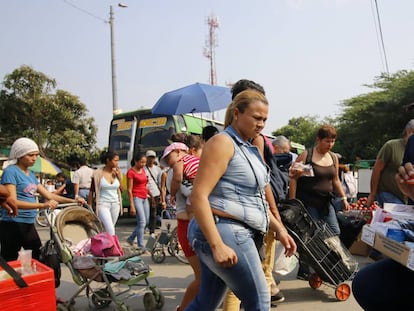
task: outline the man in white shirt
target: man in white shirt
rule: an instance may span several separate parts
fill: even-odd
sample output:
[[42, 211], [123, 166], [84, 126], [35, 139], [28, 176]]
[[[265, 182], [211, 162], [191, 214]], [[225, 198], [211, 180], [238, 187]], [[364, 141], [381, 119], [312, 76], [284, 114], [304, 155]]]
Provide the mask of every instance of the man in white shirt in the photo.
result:
[[148, 182], [147, 186], [150, 198], [149, 199], [150, 207], [149, 228], [150, 234], [153, 233], [156, 227], [157, 215], [157, 208], [160, 203], [160, 196], [161, 192], [158, 183], [159, 177], [162, 172], [161, 168], [155, 164], [156, 157], [156, 153], [152, 150], [148, 150], [146, 153], [147, 160], [147, 164], [145, 167], [145, 171], [148, 177]]
[[74, 183], [74, 188], [75, 198], [81, 197], [85, 199], [86, 200], [88, 200], [90, 185], [91, 187], [91, 182], [93, 171], [94, 170], [86, 165], [86, 161], [84, 157], [80, 157], [78, 163], [78, 168], [74, 173], [72, 180], [73, 185]]

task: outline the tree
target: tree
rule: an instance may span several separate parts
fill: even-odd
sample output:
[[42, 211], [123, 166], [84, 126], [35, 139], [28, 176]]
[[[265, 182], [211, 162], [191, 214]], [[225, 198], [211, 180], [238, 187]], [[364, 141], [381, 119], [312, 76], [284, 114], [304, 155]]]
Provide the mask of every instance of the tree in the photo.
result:
[[387, 140], [400, 137], [405, 124], [413, 117], [413, 113], [404, 109], [407, 105], [414, 102], [414, 72], [402, 70], [392, 75], [384, 74], [377, 78], [375, 82], [370, 87], [375, 90], [370, 93], [357, 96], [342, 102], [343, 112], [338, 119], [338, 136], [341, 142], [341, 152], [349, 159], [354, 159], [357, 154], [361, 154], [365, 159], [375, 159], [378, 152], [381, 147]]
[[41, 155], [55, 160], [61, 165], [66, 162], [70, 155], [76, 153], [90, 159], [97, 151], [95, 147], [97, 129], [92, 118], [87, 116], [87, 110], [84, 104], [80, 102], [79, 98], [63, 90], [56, 89], [56, 81], [24, 64], [10, 74], [6, 75], [0, 93], [0, 121], [1, 145], [10, 146], [16, 138], [24, 136], [31, 138], [39, 145]]
[[278, 129], [272, 133], [273, 136], [284, 135], [290, 140], [304, 145], [307, 147], [313, 146], [315, 142], [316, 133], [321, 123], [319, 122], [317, 116], [303, 116], [296, 118], [292, 118], [288, 121], [288, 125]]

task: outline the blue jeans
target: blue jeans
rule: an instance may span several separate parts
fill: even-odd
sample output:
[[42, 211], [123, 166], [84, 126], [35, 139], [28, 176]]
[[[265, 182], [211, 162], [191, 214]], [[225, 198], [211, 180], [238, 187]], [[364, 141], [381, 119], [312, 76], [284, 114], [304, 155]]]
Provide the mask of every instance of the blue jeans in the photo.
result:
[[387, 192], [381, 192], [376, 195], [376, 196], [379, 206], [381, 206], [381, 207], [386, 203], [405, 204], [400, 198], [391, 193]]
[[225, 294], [228, 286], [242, 302], [246, 311], [266, 311], [270, 310], [270, 295], [269, 288], [266, 281], [259, 256], [253, 240], [253, 231], [242, 224], [228, 219], [224, 219], [220, 218], [216, 225], [219, 232], [225, 244], [232, 248], [237, 254], [238, 261], [236, 265], [230, 268], [225, 268], [218, 265], [214, 260], [210, 246], [206, 240], [198, 225], [194, 219], [190, 222], [188, 230], [188, 237], [191, 244], [200, 259], [201, 269], [201, 283], [196, 297], [184, 311], [212, 311], [218, 308]]
[[357, 302], [365, 311], [390, 310], [414, 310], [414, 300], [412, 296], [414, 291], [414, 271], [407, 268], [391, 259], [385, 259], [370, 264], [359, 271], [353, 280], [352, 285], [352, 291]]
[[133, 242], [134, 239], [137, 238], [137, 245], [142, 248], [145, 246], [144, 239], [144, 233], [146, 225], [149, 223], [149, 219], [150, 209], [148, 200], [146, 198], [144, 199], [136, 197], [134, 197], [134, 203], [136, 211], [136, 217], [137, 225], [134, 230], [128, 238], [128, 242]]
[[325, 210], [317, 208], [310, 206], [306, 206], [307, 211], [308, 211], [311, 216], [315, 221], [319, 221], [321, 220], [327, 223], [329, 227], [332, 231], [334, 235], [340, 235], [340, 229], [336, 214], [336, 210], [332, 204], [329, 204], [328, 210], [328, 214], [326, 214]]

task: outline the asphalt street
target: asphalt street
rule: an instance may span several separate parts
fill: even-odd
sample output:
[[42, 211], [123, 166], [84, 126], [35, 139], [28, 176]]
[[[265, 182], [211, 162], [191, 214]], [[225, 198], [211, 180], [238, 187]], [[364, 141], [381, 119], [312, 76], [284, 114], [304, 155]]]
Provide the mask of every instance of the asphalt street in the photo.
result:
[[[345, 301], [338, 301], [335, 296], [335, 288], [331, 285], [323, 283], [318, 289], [313, 289], [309, 286], [308, 282], [296, 279], [296, 270], [286, 276], [278, 277], [281, 281], [279, 286], [284, 294], [286, 299], [276, 307], [271, 309], [283, 311], [292, 310], [298, 311], [302, 310], [335, 311], [354, 311], [362, 310], [358, 305], [352, 295]], [[170, 256], [166, 250], [167, 255], [165, 261], [159, 264], [153, 262], [150, 255], [141, 255], [144, 262], [150, 266], [154, 274], [148, 278], [148, 281], [162, 291], [165, 299], [165, 304], [162, 310], [173, 311], [179, 303], [182, 297], [187, 284], [192, 280], [192, 270], [189, 266], [180, 262], [174, 257]], [[72, 279], [71, 273], [66, 266], [62, 264], [62, 273], [61, 284], [56, 290], [57, 297], [64, 299], [68, 299], [74, 295], [79, 288]], [[128, 293], [133, 295], [123, 296], [131, 311], [145, 310], [143, 302], [143, 289], [146, 287], [135, 287]], [[125, 241], [127, 237], [133, 229], [135, 225], [135, 219], [131, 218], [121, 218], [118, 222], [116, 228], [117, 234], [123, 247], [128, 247]], [[84, 290], [76, 299], [75, 310], [92, 310], [96, 309], [92, 303], [88, 300]], [[49, 237], [49, 229], [42, 227], [37, 228], [44, 243]], [[368, 258], [356, 256], [361, 266], [369, 264], [370, 260]], [[109, 306], [100, 310], [117, 310], [112, 302]], [[117, 289], [117, 283], [112, 283], [113, 288]], [[103, 283], [98, 283], [101, 287]]]

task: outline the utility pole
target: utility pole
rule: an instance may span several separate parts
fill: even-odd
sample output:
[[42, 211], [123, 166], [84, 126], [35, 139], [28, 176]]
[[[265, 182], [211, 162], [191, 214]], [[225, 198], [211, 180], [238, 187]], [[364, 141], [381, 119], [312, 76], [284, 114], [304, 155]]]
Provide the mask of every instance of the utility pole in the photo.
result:
[[[111, 4], [110, 6], [109, 20], [108, 22], [110, 26], [110, 34], [111, 56], [111, 61], [112, 83], [112, 97], [113, 111], [113, 115], [120, 113], [120, 111], [118, 107], [117, 96], [117, 80], [116, 75], [115, 48], [114, 27], [114, 16], [113, 7]], [[127, 8], [127, 5], [126, 5], [122, 3], [118, 3], [118, 6], [123, 8]]]

